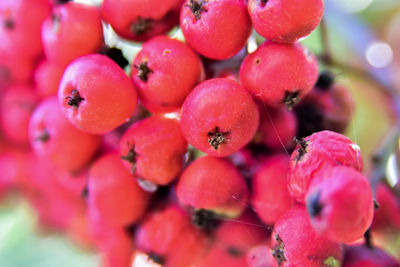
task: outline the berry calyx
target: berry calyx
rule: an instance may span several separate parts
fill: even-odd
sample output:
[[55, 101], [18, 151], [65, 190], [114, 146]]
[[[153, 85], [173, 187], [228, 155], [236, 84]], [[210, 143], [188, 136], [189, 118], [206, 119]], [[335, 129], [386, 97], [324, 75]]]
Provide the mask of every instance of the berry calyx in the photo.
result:
[[69, 99], [68, 100], [67, 104], [76, 108], [78, 108], [81, 102], [85, 100], [86, 99], [82, 98], [78, 90], [77, 89], [73, 89], [70, 96], [67, 96], [66, 99]]
[[284, 253], [284, 244], [282, 240], [279, 236], [277, 234], [275, 238], [277, 243], [276, 244], [273, 248], [272, 251], [272, 255], [275, 259], [279, 266], [281, 266], [282, 263], [286, 261], [286, 259]]
[[144, 34], [152, 28], [152, 24], [153, 20], [149, 18], [144, 18], [139, 16], [135, 22], [133, 23], [132, 24], [131, 29], [134, 34], [139, 36]]
[[197, 20], [199, 20], [201, 18], [201, 14], [202, 12], [206, 12], [207, 10], [204, 6], [204, 1], [202, 0], [190, 0], [190, 3], [184, 6], [190, 8], [191, 12], [192, 12], [196, 19]]
[[283, 102], [289, 111], [290, 110], [300, 101], [300, 92], [298, 91], [291, 92], [289, 91], [285, 91], [285, 96], [284, 94]]
[[221, 132], [219, 128], [220, 127], [216, 127], [214, 131], [208, 133], [209, 138], [208, 139], [209, 144], [216, 150], [218, 150], [219, 145], [226, 142], [227, 137], [229, 134], [229, 132]]
[[142, 62], [138, 64], [140, 65], [134, 65], [134, 69], [135, 68], [138, 70], [137, 77], [139, 77], [139, 79], [145, 82], [149, 81], [148, 80], [148, 77], [150, 73], [154, 73], [153, 72], [148, 66], [148, 63], [146, 62]]
[[136, 159], [138, 154], [135, 151], [135, 147], [136, 146], [132, 145], [128, 152], [125, 156], [121, 156], [121, 159], [128, 162], [129, 163], [131, 167], [130, 168], [131, 173], [134, 174], [136, 173]]

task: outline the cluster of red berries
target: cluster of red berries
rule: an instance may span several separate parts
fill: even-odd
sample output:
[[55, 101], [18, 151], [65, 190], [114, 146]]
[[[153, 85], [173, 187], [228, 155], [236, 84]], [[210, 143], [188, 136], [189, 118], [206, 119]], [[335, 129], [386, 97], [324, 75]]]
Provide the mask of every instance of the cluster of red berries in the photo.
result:
[[[202, 267], [232, 266], [251, 267], [287, 266], [296, 267], [329, 266], [399, 266], [396, 260], [368, 242], [364, 245], [350, 245], [365, 236], [370, 227], [380, 229], [389, 220], [394, 228], [400, 228], [400, 220], [389, 209], [400, 210], [399, 202], [387, 187], [378, 192], [384, 207], [373, 225], [374, 205], [370, 183], [362, 173], [363, 163], [359, 147], [342, 134], [349, 123], [354, 103], [346, 88], [336, 83], [329, 72], [319, 73], [317, 59], [298, 41], [317, 28], [323, 14], [324, 0], [147, 0], [104, 0], [100, 7], [59, 0], [2, 0], [0, 4], [0, 117], [1, 121], [0, 164], [2, 172], [0, 190], [17, 189], [37, 211], [42, 225], [64, 231], [83, 246], [94, 247], [102, 254], [102, 266], [113, 267], [143, 266], [137, 262], [144, 259], [158, 266], [177, 267], [197, 266]], [[127, 61], [120, 50], [104, 45], [103, 26], [109, 24], [120, 38], [144, 43], [132, 62]], [[245, 47], [253, 29], [265, 40], [254, 52], [248, 54]], [[186, 42], [164, 35], [178, 25]]]

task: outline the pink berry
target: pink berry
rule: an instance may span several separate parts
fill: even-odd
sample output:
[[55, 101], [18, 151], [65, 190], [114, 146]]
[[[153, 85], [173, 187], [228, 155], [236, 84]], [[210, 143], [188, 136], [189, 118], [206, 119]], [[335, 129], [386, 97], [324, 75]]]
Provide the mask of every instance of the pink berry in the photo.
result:
[[237, 151], [249, 142], [253, 137], [257, 129], [259, 121], [259, 113], [256, 105], [248, 92], [239, 83], [227, 78], [217, 78], [202, 82], [188, 95], [182, 107], [181, 128], [182, 132], [189, 144], [210, 155], [221, 157], [227, 156]]

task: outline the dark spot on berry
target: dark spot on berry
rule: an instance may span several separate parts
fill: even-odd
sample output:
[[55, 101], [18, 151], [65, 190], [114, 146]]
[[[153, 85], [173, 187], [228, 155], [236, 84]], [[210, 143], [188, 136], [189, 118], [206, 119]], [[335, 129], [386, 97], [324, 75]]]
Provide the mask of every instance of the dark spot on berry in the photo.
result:
[[136, 35], [139, 36], [144, 34], [152, 28], [152, 24], [153, 20], [149, 18], [144, 18], [139, 16], [136, 21], [132, 23], [131, 27], [131, 31]]
[[122, 69], [126, 67], [129, 63], [129, 62], [124, 56], [121, 50], [117, 48], [113, 47], [108, 47], [106, 46], [102, 48], [99, 53], [104, 55], [110, 58], [111, 59], [121, 67]]
[[73, 1], [71, 0], [57, 0], [56, 3], [57, 4], [62, 4], [67, 3]]
[[201, 209], [193, 211], [192, 216], [192, 223], [199, 228], [207, 230], [215, 228], [217, 226], [217, 222], [215, 216], [215, 214], [211, 211], [203, 209]]
[[295, 159], [296, 159], [296, 162], [302, 159], [302, 158], [307, 152], [308, 143], [304, 138], [298, 139], [295, 136], [294, 140], [298, 146], [298, 153]]
[[285, 96], [284, 94], [283, 102], [289, 111], [290, 110], [300, 101], [300, 95], [299, 97], [300, 91], [298, 90], [293, 92], [287, 91], [285, 91]]
[[268, 0], [259, 0], [258, 2], [260, 6], [265, 6], [267, 4]]
[[261, 60], [260, 58], [257, 58], [255, 62], [257, 65], [260, 64]]
[[88, 186], [84, 186], [86, 187], [82, 190], [81, 197], [85, 199], [88, 197], [89, 193]]
[[311, 218], [318, 216], [321, 212], [323, 208], [323, 206], [321, 202], [320, 201], [320, 192], [316, 192], [309, 197], [306, 204], [307, 210]]
[[277, 243], [273, 248], [272, 251], [272, 255], [275, 259], [279, 266], [281, 266], [284, 261], [286, 261], [286, 259], [284, 253], [284, 244], [282, 240], [279, 236], [280, 235], [276, 235], [276, 239]]
[[35, 139], [37, 141], [44, 143], [50, 140], [50, 135], [47, 129], [43, 129], [41, 132]]
[[191, 11], [197, 20], [199, 20], [201, 17], [202, 12], [207, 12], [207, 10], [204, 6], [205, 2], [204, 4], [203, 0], [190, 0], [190, 3], [185, 5], [185, 7], [187, 7], [191, 9]]
[[161, 107], [168, 107], [168, 103], [165, 102], [161, 102]]
[[239, 257], [244, 254], [243, 253], [243, 252], [237, 248], [233, 247], [229, 247], [228, 246], [227, 251], [231, 256], [235, 257]]
[[221, 143], [226, 143], [226, 138], [229, 133], [230, 132], [221, 132], [219, 128], [220, 127], [216, 127], [214, 131], [215, 132], [208, 132], [208, 137], [209, 135], [208, 141], [211, 146], [216, 150], [218, 149], [219, 145], [223, 144]]
[[[135, 151], [135, 147], [133, 144], [132, 146], [129, 150], [127, 154], [128, 155], [122, 156], [121, 155], [121, 159], [127, 161], [131, 164], [131, 166], [130, 170], [132, 174], [135, 174], [136, 172], [136, 159], [138, 154]], [[130, 146], [129, 144], [128, 142], [128, 146]]]
[[68, 99], [68, 100], [67, 104], [76, 108], [78, 108], [81, 102], [85, 100], [86, 99], [82, 98], [78, 90], [77, 89], [73, 89], [71, 93], [71, 96], [68, 96], [64, 99]]
[[147, 62], [142, 62], [138, 64], [140, 65], [134, 65], [134, 66], [138, 71], [137, 75], [139, 79], [145, 82], [149, 81], [148, 80], [148, 77], [150, 73], [154, 73], [153, 72], [147, 65]]
[[315, 85], [319, 90], [324, 91], [329, 90], [333, 84], [334, 82], [334, 77], [332, 73], [328, 71], [327, 71], [320, 73], [319, 77]]
[[124, 228], [125, 232], [129, 235], [127, 236], [133, 237], [137, 227], [137, 224], [135, 223], [133, 223], [129, 225]]
[[12, 18], [8, 18], [4, 20], [4, 27], [9, 30], [13, 30], [15, 28], [15, 24], [14, 20], [10, 19]]
[[160, 264], [158, 265], [163, 265], [165, 262], [164, 258], [161, 256], [153, 252], [149, 252], [151, 253], [148, 253], [148, 257], [155, 263]]

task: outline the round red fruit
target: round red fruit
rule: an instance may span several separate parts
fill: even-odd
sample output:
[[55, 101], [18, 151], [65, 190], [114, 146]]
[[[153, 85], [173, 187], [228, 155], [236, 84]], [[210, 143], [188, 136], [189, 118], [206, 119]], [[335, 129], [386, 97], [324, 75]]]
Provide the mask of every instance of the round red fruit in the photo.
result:
[[70, 64], [65, 71], [59, 86], [58, 97], [63, 111], [72, 124], [84, 131], [95, 134], [103, 134], [112, 130], [127, 121], [134, 112], [137, 102], [137, 96], [135, 88], [129, 78], [119, 66], [106, 56], [95, 54], [90, 54], [77, 59]]
[[216, 78], [201, 83], [188, 95], [182, 107], [181, 124], [181, 130], [187, 141], [196, 148], [210, 155], [221, 157], [227, 156], [237, 151], [249, 142], [253, 137], [257, 129], [259, 122], [259, 113], [257, 107], [249, 93], [238, 83], [228, 78]]
[[184, 102], [185, 98], [198, 82], [202, 79], [203, 69], [202, 64], [199, 58], [191, 48], [181, 41], [164, 36], [158, 36], [143, 44], [142, 49], [137, 55], [133, 62], [132, 75], [133, 82], [137, 86], [140, 101], [146, 108], [153, 112], [168, 112], [179, 109]]
[[243, 48], [251, 32], [251, 22], [245, 2], [241, 0], [186, 0], [184, 5], [181, 10], [180, 19], [180, 25], [183, 33], [188, 44], [201, 54], [206, 57], [214, 59], [226, 59], [232, 57]]
[[302, 97], [311, 90], [318, 78], [318, 66], [317, 59], [309, 51], [309, 50], [300, 44], [282, 44], [266, 41], [254, 52], [245, 57], [241, 65], [240, 72], [240, 80], [243, 86], [253, 95], [266, 104], [274, 107], [285, 106], [290, 109], [300, 101]]

